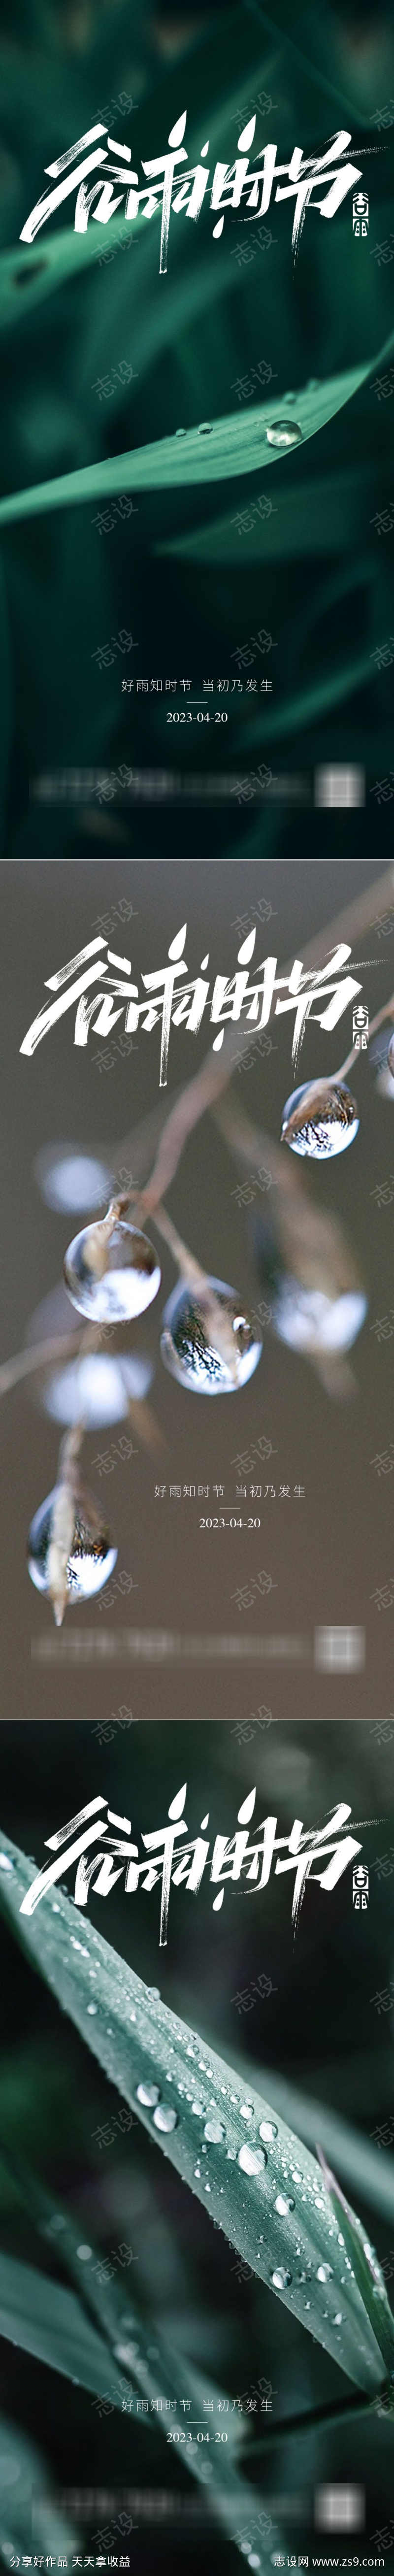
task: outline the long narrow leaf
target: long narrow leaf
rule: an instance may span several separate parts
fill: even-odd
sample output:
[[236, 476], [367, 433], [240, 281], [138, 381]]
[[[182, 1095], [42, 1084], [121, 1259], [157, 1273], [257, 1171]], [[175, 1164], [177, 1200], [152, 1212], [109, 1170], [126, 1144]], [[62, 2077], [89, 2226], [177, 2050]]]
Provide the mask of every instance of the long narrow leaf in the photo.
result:
[[[6, 525], [47, 510], [82, 503], [102, 496], [132, 490], [179, 489], [263, 471], [282, 462], [293, 451], [284, 445], [271, 445], [267, 435], [278, 416], [278, 396], [264, 404], [250, 406], [247, 418], [240, 420], [239, 410], [217, 419], [207, 427], [203, 425], [187, 430], [180, 440], [177, 433], [146, 446], [101, 461], [8, 496], [0, 505], [0, 525]], [[301, 388], [288, 406], [285, 395], [280, 397], [280, 417], [297, 423], [303, 442], [316, 435], [354, 397], [378, 360], [374, 359], [317, 385]]]
[[244, 2093], [239, 2076], [163, 2004], [158, 1993], [143, 1983], [63, 1894], [48, 1892], [31, 1915], [19, 1911], [36, 1873], [24, 1855], [3, 1840], [3, 1866], [0, 1870], [0, 1902], [29, 1955], [113, 2082], [136, 2112], [153, 2143], [158, 2145], [243, 2257], [358, 2385], [377, 2388], [383, 2376], [379, 2345], [343, 2245], [342, 2234], [316, 2162], [253, 2086]]

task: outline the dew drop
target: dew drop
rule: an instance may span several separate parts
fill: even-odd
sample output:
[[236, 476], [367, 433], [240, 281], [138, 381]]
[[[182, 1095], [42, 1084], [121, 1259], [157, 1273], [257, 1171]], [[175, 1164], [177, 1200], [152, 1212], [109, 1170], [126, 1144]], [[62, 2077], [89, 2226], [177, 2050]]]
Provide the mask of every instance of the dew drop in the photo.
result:
[[335, 2327], [340, 2328], [342, 2324], [342, 2312], [337, 2312], [334, 2317], [333, 2322]]
[[295, 2204], [294, 2199], [283, 2194], [279, 2193], [275, 2200], [274, 2206], [279, 2215], [285, 2217], [294, 2209]]
[[314, 1159], [323, 1160], [343, 1152], [354, 1141], [359, 1125], [359, 1117], [355, 1100], [344, 1083], [336, 1083], [321, 1079], [300, 1086], [286, 1101], [282, 1121], [281, 1140], [299, 1155]]
[[249, 2123], [253, 2116], [253, 2104], [250, 2102], [245, 2102], [240, 2105], [240, 2117]]
[[278, 2134], [277, 2126], [274, 2122], [267, 2120], [263, 2120], [259, 2126], [259, 2136], [269, 2144], [274, 2141]]
[[179, 2114], [168, 2105], [161, 2104], [153, 2111], [153, 2121], [155, 2126], [160, 2130], [164, 2132], [169, 2132], [175, 2129], [178, 2124]]
[[184, 427], [179, 427], [174, 435], [178, 438], [183, 438], [187, 435]]
[[203, 2103], [200, 2099], [195, 2099], [192, 2103], [192, 2115], [204, 2117], [204, 2109], [205, 2107]]
[[332, 2276], [332, 2268], [329, 2264], [323, 2263], [318, 2267], [316, 2276], [318, 2281], [325, 2284]]
[[82, 2262], [88, 2262], [92, 2257], [92, 2249], [89, 2244], [81, 2243], [76, 2250], [78, 2259]]
[[206, 421], [199, 424], [198, 431], [198, 436], [205, 436], [212, 434], [213, 426], [211, 422]]
[[132, 2369], [135, 2368], [139, 2358], [138, 2349], [135, 2345], [125, 2343], [114, 2345], [114, 2356], [121, 2366]]
[[218, 1312], [217, 1329], [205, 1305], [203, 1294], [197, 1299], [183, 1280], [173, 1291], [164, 1310], [161, 1340], [161, 1354], [165, 1366], [178, 1383], [194, 1391], [212, 1395], [235, 1391], [246, 1383], [254, 1373], [261, 1355], [262, 1343], [256, 1336], [252, 1321], [240, 1302], [238, 1293], [226, 1283], [212, 1276], [207, 1283], [217, 1300]]
[[97, 2004], [91, 2002], [87, 2007], [88, 2016], [92, 2017], [97, 2014], [98, 2008]]
[[15, 1866], [14, 1860], [6, 1854], [0, 1853], [0, 1868], [7, 1872], [12, 1871]]
[[[117, 1557], [117, 1549], [113, 1547], [94, 1500], [85, 1494], [75, 1498], [74, 1531], [66, 1568], [67, 1596], [70, 1603], [91, 1597], [101, 1591], [113, 1571]], [[30, 1526], [27, 1551], [29, 1575], [36, 1589], [44, 1593], [48, 1592], [51, 1572], [51, 1544], [53, 1535], [54, 1513], [59, 1490], [56, 1486], [35, 1513]], [[60, 1623], [55, 1610], [56, 1624]]]
[[213, 2118], [206, 2122], [204, 2130], [204, 2138], [210, 2143], [216, 2144], [221, 2142], [225, 2136], [225, 2128], [223, 2123], [218, 2119]]
[[290, 2286], [292, 2278], [291, 2272], [283, 2267], [278, 2267], [271, 2275], [273, 2285], [276, 2289], [280, 2290]]
[[155, 2084], [142, 2082], [137, 2086], [136, 2095], [136, 2099], [142, 2103], [145, 2107], [152, 2108], [159, 2102], [160, 2096], [159, 2087]]
[[241, 2148], [238, 2154], [238, 2164], [244, 2172], [250, 2175], [254, 2175], [264, 2170], [267, 2163], [267, 2159], [263, 2149], [254, 2148], [246, 2142]]
[[286, 449], [294, 447], [302, 441], [303, 434], [299, 424], [295, 421], [285, 417], [272, 423], [266, 429], [267, 442], [273, 447]]
[[86, 1228], [70, 1242], [64, 1261], [64, 1275], [66, 1287], [72, 1303], [81, 1312], [95, 1321], [121, 1322], [141, 1314], [157, 1295], [161, 1278], [161, 1272], [156, 1253], [145, 1234], [135, 1227], [115, 1217], [110, 1233], [105, 1233], [106, 1219]]

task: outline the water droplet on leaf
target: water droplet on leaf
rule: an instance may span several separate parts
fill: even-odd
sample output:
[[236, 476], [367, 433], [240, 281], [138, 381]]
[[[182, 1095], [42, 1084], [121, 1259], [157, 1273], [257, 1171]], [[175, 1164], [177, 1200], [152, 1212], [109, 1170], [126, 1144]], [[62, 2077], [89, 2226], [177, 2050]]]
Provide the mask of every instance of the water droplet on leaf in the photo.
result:
[[283, 2267], [278, 2267], [271, 2275], [273, 2285], [276, 2289], [280, 2290], [290, 2286], [292, 2278], [291, 2272]]
[[146, 2107], [153, 2108], [160, 2101], [160, 2094], [159, 2087], [153, 2083], [142, 2083], [137, 2086], [136, 2095], [137, 2100]]
[[204, 436], [212, 434], [213, 426], [211, 422], [206, 421], [199, 424], [198, 431], [198, 436]]
[[280, 2216], [287, 2216], [295, 2207], [294, 2199], [283, 2194], [279, 2193], [276, 2198], [274, 2203], [275, 2209]]
[[245, 2142], [238, 2154], [238, 2163], [241, 2169], [251, 2176], [253, 2176], [263, 2171], [267, 2163], [267, 2159], [263, 2149], [254, 2148]]
[[298, 423], [290, 418], [284, 418], [271, 423], [267, 428], [266, 433], [268, 443], [274, 447], [286, 449], [294, 447], [302, 441], [303, 433]]
[[223, 2123], [217, 2118], [212, 2118], [206, 2122], [204, 2130], [204, 2138], [210, 2143], [216, 2144], [221, 2142], [225, 2136], [225, 2128]]
[[272, 2143], [278, 2135], [277, 2125], [272, 2121], [264, 2119], [259, 2126], [259, 2136], [268, 2143]]
[[165, 2104], [161, 2104], [153, 2111], [153, 2120], [154, 2124], [160, 2131], [167, 2132], [171, 2132], [178, 2124], [178, 2120], [179, 2116], [176, 2110]]

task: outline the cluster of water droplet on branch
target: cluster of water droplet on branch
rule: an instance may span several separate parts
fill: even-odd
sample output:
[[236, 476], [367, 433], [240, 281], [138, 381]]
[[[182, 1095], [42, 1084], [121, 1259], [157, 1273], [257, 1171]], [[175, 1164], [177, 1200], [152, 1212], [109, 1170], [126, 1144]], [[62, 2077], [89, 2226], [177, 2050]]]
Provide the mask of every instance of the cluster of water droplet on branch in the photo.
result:
[[[240, 1391], [258, 1367], [263, 1345], [261, 1310], [276, 1338], [308, 1357], [331, 1393], [345, 1393], [352, 1382], [346, 1355], [368, 1311], [365, 1290], [341, 1223], [315, 1207], [293, 1157], [326, 1162], [352, 1145], [360, 1126], [357, 1104], [346, 1080], [357, 1058], [356, 1044], [335, 1072], [301, 1085], [285, 1103], [279, 1143], [252, 1122], [232, 1098], [233, 1033], [228, 1029], [220, 1056], [209, 1054], [196, 1076], [180, 1093], [165, 1120], [149, 1180], [113, 1194], [106, 1215], [85, 1226], [70, 1242], [64, 1258], [64, 1280], [72, 1304], [87, 1321], [77, 1346], [78, 1362], [97, 1350], [103, 1327], [111, 1332], [139, 1318], [157, 1296], [161, 1282], [160, 1258], [144, 1228], [151, 1220], [174, 1260], [178, 1280], [165, 1306], [159, 1345], [164, 1366], [183, 1388], [209, 1396]], [[205, 1269], [180, 1235], [165, 1204], [164, 1193], [175, 1179], [182, 1153], [202, 1116], [209, 1112], [238, 1165], [250, 1171], [263, 1155], [267, 1187], [275, 1187], [275, 1220], [258, 1220], [254, 1244], [257, 1273], [270, 1297], [256, 1317], [237, 1290]], [[50, 1596], [57, 1625], [61, 1625], [67, 1600], [81, 1600], [101, 1591], [113, 1570], [117, 1553], [99, 1508], [83, 1482], [80, 1451], [85, 1425], [82, 1412], [61, 1444], [56, 1483], [32, 1520], [28, 1544], [29, 1572], [36, 1587]], [[75, 1355], [75, 1332], [33, 1345], [0, 1370], [0, 1394], [58, 1359]], [[353, 939], [374, 919], [382, 887], [373, 886], [350, 912]], [[152, 1409], [140, 1401], [137, 1410], [143, 1439], [150, 1449], [163, 1441]], [[394, 1018], [393, 995], [370, 1022], [369, 1039]], [[394, 1028], [388, 1048], [389, 1079], [394, 1079]], [[144, 1129], [127, 1141], [130, 1154], [138, 1144]], [[127, 1392], [127, 1411], [133, 1416], [137, 1408]], [[314, 957], [320, 941], [311, 942]]]

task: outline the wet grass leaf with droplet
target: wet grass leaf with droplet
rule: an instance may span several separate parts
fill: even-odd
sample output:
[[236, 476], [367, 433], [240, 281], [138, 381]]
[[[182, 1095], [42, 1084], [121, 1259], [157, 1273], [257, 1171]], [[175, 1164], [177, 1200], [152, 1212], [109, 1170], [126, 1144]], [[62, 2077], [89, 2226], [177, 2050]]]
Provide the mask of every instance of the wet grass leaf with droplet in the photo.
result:
[[137, 2114], [153, 2143], [160, 2147], [241, 2256], [358, 2385], [371, 2390], [382, 2382], [380, 2347], [357, 2282], [343, 2275], [339, 2225], [315, 2160], [254, 2087], [245, 2094], [240, 2077], [162, 2002], [156, 1990], [150, 1991], [62, 1892], [48, 1893], [32, 1913], [20, 1912], [23, 1899], [29, 1894], [35, 1873], [25, 1856], [3, 1840], [3, 1855], [11, 1866], [0, 1869], [0, 1901], [26, 1951], [119, 2091]]
[[181, 439], [175, 434], [138, 449], [128, 451], [11, 495], [0, 504], [0, 526], [40, 513], [131, 490], [152, 491], [166, 488], [175, 490], [261, 472], [295, 457], [293, 448], [269, 445], [267, 433], [279, 416], [297, 421], [303, 444], [320, 432], [356, 394], [378, 361], [377, 357], [314, 386], [306, 384], [286, 406], [286, 395], [249, 407], [246, 420], [238, 411], [188, 430]]
[[320, 2161], [325, 2183], [335, 2214], [338, 2219], [346, 2250], [362, 2298], [380, 2348], [387, 2373], [394, 2379], [394, 2320], [389, 2303], [383, 2274], [374, 2248], [358, 2217], [352, 2210], [320, 2150]]

